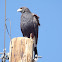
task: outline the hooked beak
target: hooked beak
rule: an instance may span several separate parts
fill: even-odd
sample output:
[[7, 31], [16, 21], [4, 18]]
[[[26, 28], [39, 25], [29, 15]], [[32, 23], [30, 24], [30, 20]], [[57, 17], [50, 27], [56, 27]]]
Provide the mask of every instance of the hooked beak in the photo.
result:
[[21, 12], [22, 10], [20, 7], [17, 11], [17, 12]]

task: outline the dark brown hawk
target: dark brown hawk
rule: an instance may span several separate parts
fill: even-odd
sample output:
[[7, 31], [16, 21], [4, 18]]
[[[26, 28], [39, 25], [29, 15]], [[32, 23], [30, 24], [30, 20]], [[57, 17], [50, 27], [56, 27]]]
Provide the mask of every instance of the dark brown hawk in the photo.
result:
[[37, 46], [38, 34], [38, 26], [40, 26], [39, 19], [39, 17], [35, 14], [31, 13], [31, 12], [28, 8], [24, 7], [20, 8], [16, 11], [23, 13], [22, 14], [21, 17], [21, 21], [20, 25], [23, 36], [26, 37], [30, 38], [30, 36], [33, 38], [34, 42], [34, 47], [35, 55], [38, 55], [37, 50]]

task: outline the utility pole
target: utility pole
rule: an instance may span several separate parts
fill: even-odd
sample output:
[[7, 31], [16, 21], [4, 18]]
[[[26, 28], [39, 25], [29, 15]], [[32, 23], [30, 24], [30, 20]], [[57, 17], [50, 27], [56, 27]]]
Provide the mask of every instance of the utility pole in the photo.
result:
[[16, 37], [18, 38], [13, 38], [10, 43], [10, 47], [9, 58], [9, 62], [15, 62], [13, 61], [20, 62], [32, 62], [33, 58], [33, 40], [29, 38], [23, 37]]
[[[34, 45], [33, 39], [25, 37], [16, 37], [18, 38], [13, 38], [10, 43], [10, 47], [9, 51], [10, 49], [9, 56], [9, 62], [37, 62], [35, 61], [33, 55], [34, 57], [33, 50], [34, 52], [33, 47], [33, 43]], [[41, 58], [41, 56], [36, 57], [39, 58]]]

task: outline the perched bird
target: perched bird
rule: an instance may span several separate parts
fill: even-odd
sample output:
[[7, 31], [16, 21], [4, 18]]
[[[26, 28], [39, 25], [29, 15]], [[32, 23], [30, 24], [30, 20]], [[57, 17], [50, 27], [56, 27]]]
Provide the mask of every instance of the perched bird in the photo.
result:
[[38, 26], [40, 26], [39, 19], [39, 17], [35, 14], [31, 13], [31, 12], [28, 8], [25, 7], [19, 8], [17, 11], [22, 13], [21, 17], [21, 21], [20, 25], [23, 36], [26, 37], [30, 38], [30, 35], [34, 41], [34, 47], [35, 57], [38, 55], [37, 50], [37, 46], [38, 34]]

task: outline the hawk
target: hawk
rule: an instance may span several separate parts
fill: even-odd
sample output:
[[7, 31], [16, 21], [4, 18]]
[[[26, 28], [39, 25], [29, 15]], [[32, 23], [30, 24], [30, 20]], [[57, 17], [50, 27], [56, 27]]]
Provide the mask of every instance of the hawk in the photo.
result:
[[38, 27], [40, 26], [39, 19], [39, 18], [36, 14], [32, 13], [31, 12], [27, 7], [21, 7], [23, 8], [19, 8], [17, 11], [22, 13], [21, 18], [21, 24], [20, 22], [21, 31], [24, 37], [26, 37], [30, 38], [30, 35], [34, 41], [34, 47], [35, 57], [38, 56], [37, 50], [37, 46], [38, 36]]

